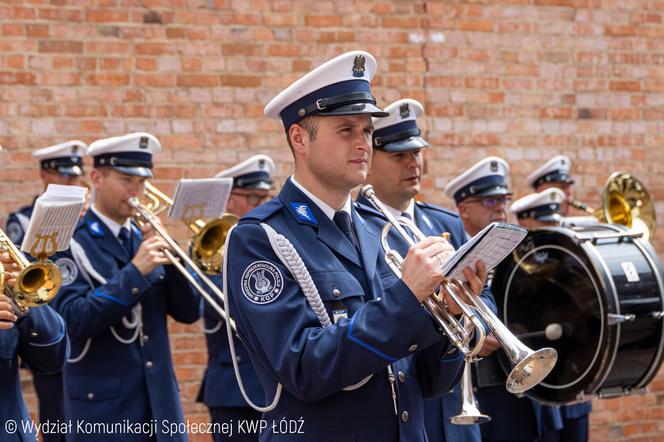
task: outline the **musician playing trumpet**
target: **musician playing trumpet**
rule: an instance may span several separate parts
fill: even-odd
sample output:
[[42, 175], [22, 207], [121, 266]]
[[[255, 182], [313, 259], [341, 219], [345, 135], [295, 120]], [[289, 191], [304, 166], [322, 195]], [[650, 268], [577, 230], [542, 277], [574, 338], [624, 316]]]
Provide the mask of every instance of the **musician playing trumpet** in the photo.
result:
[[[375, 118], [373, 122], [375, 129], [372, 140], [374, 152], [366, 183], [373, 185], [376, 196], [384, 203], [394, 216], [403, 216], [412, 221], [427, 236], [438, 236], [446, 232], [452, 246], [456, 249], [466, 242], [466, 236], [463, 224], [457, 214], [447, 209], [414, 200], [420, 190], [424, 164], [424, 152], [430, 144], [421, 136], [416, 120], [423, 115], [423, 106], [416, 99], [400, 99], [384, 108], [390, 115], [385, 118]], [[429, 442], [434, 442], [447, 440], [472, 441], [481, 441], [478, 424], [461, 426], [450, 423], [450, 419], [459, 409], [461, 402], [460, 385], [458, 385], [438, 399], [424, 401], [425, 426]], [[407, 245], [393, 230], [390, 242], [404, 256], [407, 249]], [[371, 212], [361, 212], [372, 225], [376, 225], [379, 232], [385, 222], [382, 217], [372, 216]], [[361, 194], [356, 201], [361, 204], [371, 207], [370, 201]], [[482, 296], [484, 302], [494, 308], [493, 297]], [[388, 280], [395, 277], [389, 272], [381, 276]]]
[[[30, 308], [22, 315], [12, 298], [6, 294], [12, 290], [18, 274], [18, 268], [7, 252], [0, 251], [0, 266], [3, 270], [0, 282], [0, 420], [3, 424], [0, 434], [1, 441], [37, 441], [37, 437], [21, 393], [19, 374], [19, 357], [26, 362], [34, 373], [53, 374], [61, 371], [67, 359], [69, 346], [63, 319], [48, 305]], [[6, 425], [13, 422], [17, 425], [13, 428]]]
[[[166, 421], [173, 424], [184, 422], [170, 351], [167, 329], [167, 315], [182, 323], [192, 323], [199, 318], [200, 297], [191, 290], [187, 281], [169, 262], [162, 251], [168, 248], [166, 241], [147, 225], [140, 230], [132, 221], [133, 210], [127, 202], [131, 197], [141, 197], [147, 179], [152, 177], [153, 155], [160, 151], [160, 143], [152, 134], [135, 133], [124, 136], [98, 140], [91, 144], [88, 152], [95, 162], [90, 178], [95, 191], [95, 200], [75, 231], [69, 250], [55, 258], [63, 273], [62, 290], [54, 302], [55, 307], [65, 319], [72, 342], [72, 356], [65, 369], [66, 387], [71, 409], [71, 419], [111, 425], [126, 422], [136, 425], [144, 424], [139, 434], [131, 434], [131, 440], [187, 440], [187, 435], [180, 432], [165, 434], [160, 426], [149, 427], [149, 423]], [[73, 440], [126, 440], [127, 432], [120, 427], [115, 433], [102, 435], [77, 432], [71, 436]]]

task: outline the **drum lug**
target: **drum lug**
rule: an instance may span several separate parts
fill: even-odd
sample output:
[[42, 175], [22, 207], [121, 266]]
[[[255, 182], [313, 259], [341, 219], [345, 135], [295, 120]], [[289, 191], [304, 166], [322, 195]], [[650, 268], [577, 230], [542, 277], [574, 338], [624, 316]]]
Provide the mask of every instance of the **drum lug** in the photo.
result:
[[651, 313], [652, 318], [658, 320], [664, 318], [664, 311], [655, 311]]
[[628, 314], [624, 315], [620, 314], [608, 314], [608, 325], [610, 326], [622, 323], [623, 322], [630, 321], [630, 322], [635, 320], [637, 315], [633, 314]]
[[616, 387], [609, 387], [611, 388], [600, 389], [597, 393], [597, 397], [601, 399], [607, 399], [626, 396], [635, 395], [644, 395], [648, 390], [644, 387], [640, 388]]

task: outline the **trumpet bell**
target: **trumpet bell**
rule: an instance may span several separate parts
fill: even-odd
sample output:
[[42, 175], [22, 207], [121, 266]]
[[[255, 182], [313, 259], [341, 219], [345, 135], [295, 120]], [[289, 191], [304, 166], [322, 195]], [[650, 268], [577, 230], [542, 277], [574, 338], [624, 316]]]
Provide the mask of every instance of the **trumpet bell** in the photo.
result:
[[492, 420], [490, 416], [484, 414], [478, 409], [475, 406], [473, 409], [469, 409], [463, 410], [458, 414], [450, 418], [450, 422], [456, 425], [467, 425], [480, 424], [488, 422]]
[[516, 394], [520, 394], [532, 388], [544, 380], [554, 367], [557, 360], [557, 350], [547, 347], [532, 352], [516, 363], [507, 377], [506, 388], [510, 393]]
[[239, 218], [231, 214], [224, 214], [221, 218], [210, 221], [202, 227], [194, 237], [190, 240], [190, 255], [195, 263], [207, 274], [218, 274], [222, 272], [223, 254], [223, 249], [229, 229], [238, 222]]
[[61, 274], [57, 266], [50, 261], [38, 261], [21, 270], [17, 278], [13, 291], [14, 297], [17, 304], [21, 307], [36, 307], [50, 302], [57, 294], [61, 286]]

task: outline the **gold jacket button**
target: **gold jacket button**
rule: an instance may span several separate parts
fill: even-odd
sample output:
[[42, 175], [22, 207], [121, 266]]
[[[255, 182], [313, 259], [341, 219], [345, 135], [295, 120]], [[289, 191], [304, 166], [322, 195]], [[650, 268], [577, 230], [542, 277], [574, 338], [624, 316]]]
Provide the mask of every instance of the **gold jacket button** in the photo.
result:
[[410, 352], [414, 352], [418, 349], [418, 345], [417, 344], [413, 344], [409, 346], [408, 351]]
[[146, 368], [150, 369], [153, 368], [153, 362], [151, 361], [147, 361], [145, 365], [146, 367]]
[[409, 413], [407, 411], [403, 411], [401, 414], [401, 419], [404, 423], [409, 421]]
[[95, 396], [94, 393], [90, 392], [87, 395], [87, 399], [89, 400], [93, 400]]
[[332, 294], [334, 297], [338, 297], [341, 296], [341, 293], [339, 289], [335, 288], [334, 290], [333, 288]]
[[397, 377], [398, 375], [398, 378], [401, 383], [405, 382], [406, 376], [404, 372], [403, 371], [399, 371]]
[[133, 295], [137, 295], [141, 292], [140, 291], [137, 287], [133, 287], [135, 288], [132, 288], [131, 292]]

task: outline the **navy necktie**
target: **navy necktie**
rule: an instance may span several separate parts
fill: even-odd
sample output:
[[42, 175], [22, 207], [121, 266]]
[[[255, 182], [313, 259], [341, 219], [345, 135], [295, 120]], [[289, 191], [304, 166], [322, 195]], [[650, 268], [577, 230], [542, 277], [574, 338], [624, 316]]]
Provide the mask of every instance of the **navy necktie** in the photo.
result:
[[133, 251], [130, 231], [126, 227], [122, 226], [119, 232], [118, 238], [130, 257], [133, 257]]
[[349, 240], [350, 240], [357, 250], [359, 250], [359, 245], [354, 233], [352, 226], [351, 216], [348, 212], [342, 211], [337, 211], [334, 216], [333, 219], [335, 223]]
[[404, 211], [404, 212], [401, 213], [401, 216], [406, 218], [411, 221], [413, 220], [410, 214], [409, 213]]

